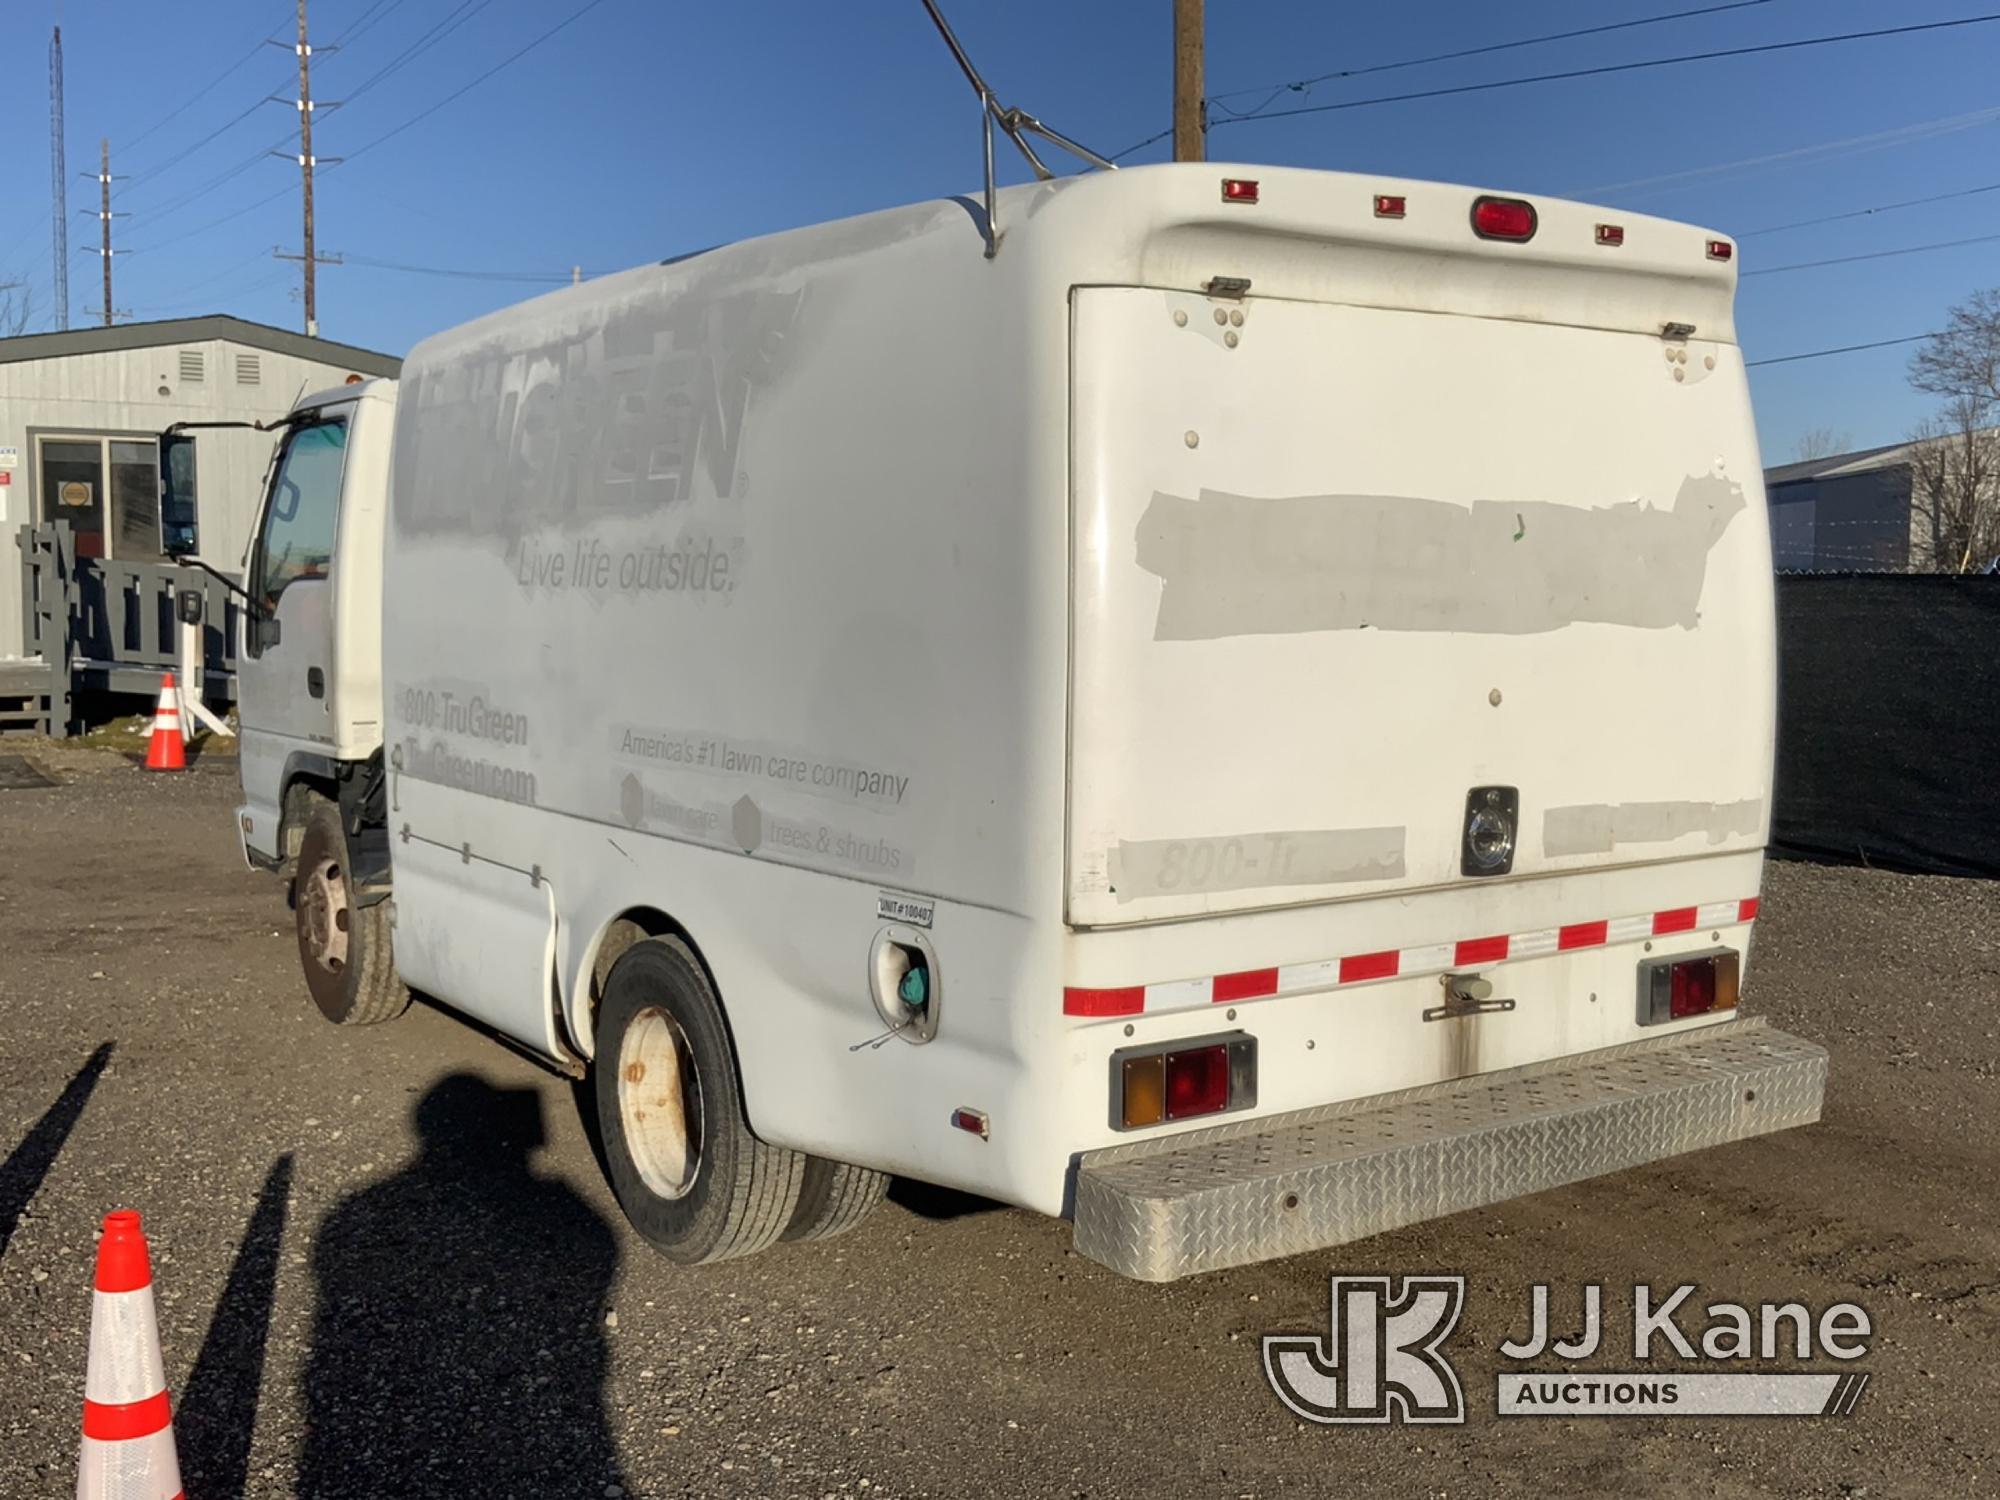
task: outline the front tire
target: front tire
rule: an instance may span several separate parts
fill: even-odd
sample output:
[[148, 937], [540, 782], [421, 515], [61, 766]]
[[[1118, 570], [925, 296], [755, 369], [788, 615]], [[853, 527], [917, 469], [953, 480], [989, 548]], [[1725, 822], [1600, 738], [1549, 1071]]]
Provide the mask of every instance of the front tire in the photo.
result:
[[710, 1263], [763, 1250], [781, 1238], [797, 1210], [808, 1158], [761, 1141], [751, 1132], [744, 1112], [736, 1060], [719, 1004], [700, 963], [680, 940], [665, 936], [636, 943], [617, 960], [608, 977], [597, 1023], [593, 1089], [611, 1186], [632, 1226], [668, 1259], [683, 1264]]
[[314, 1002], [326, 1019], [340, 1025], [377, 1024], [397, 1017], [409, 1006], [409, 992], [395, 973], [388, 901], [356, 906], [348, 863], [347, 845], [337, 807], [321, 800], [310, 810], [299, 845], [294, 890], [295, 927], [302, 969]]

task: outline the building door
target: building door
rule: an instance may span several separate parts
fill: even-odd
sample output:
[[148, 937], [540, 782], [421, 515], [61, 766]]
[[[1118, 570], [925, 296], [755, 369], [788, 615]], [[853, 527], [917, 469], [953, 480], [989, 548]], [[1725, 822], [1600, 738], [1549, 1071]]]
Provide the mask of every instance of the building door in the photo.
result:
[[67, 520], [75, 533], [77, 557], [162, 561], [156, 440], [151, 437], [87, 436], [44, 436], [39, 441], [39, 490], [40, 521]]

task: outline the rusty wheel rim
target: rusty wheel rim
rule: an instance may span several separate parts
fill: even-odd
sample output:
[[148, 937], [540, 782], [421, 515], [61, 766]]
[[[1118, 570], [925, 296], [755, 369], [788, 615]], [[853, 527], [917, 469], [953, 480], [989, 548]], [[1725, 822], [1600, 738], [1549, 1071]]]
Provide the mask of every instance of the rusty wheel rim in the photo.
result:
[[677, 1023], [662, 1008], [649, 1006], [639, 1011], [625, 1030], [617, 1057], [617, 1094], [622, 1132], [635, 1168], [649, 1190], [664, 1199], [681, 1199], [692, 1189], [700, 1170], [702, 1140], [699, 1083], [692, 1064], [692, 1054]]

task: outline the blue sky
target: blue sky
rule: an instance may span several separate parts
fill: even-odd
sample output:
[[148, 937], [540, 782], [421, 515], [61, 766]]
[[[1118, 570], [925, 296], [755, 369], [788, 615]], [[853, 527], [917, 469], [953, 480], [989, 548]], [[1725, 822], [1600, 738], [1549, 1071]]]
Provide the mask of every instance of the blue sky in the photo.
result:
[[[352, 38], [315, 61], [315, 94], [353, 103], [317, 116], [319, 156], [352, 155], [319, 179], [319, 248], [349, 258], [318, 277], [322, 334], [397, 353], [425, 334], [537, 292], [537, 283], [393, 271], [361, 261], [546, 276], [612, 270], [709, 244], [976, 187], [975, 105], [915, 0], [740, 0], [728, 5], [602, 0], [571, 26], [390, 140], [373, 144], [570, 16], [582, 0], [311, 0], [315, 43]], [[2000, 233], [2000, 191], [1768, 235], [1764, 228], [2000, 182], [2000, 22], [1950, 30], [1214, 128], [1211, 157], [1442, 179], [1570, 196], [1698, 222], [1743, 236], [1746, 272]], [[100, 304], [94, 205], [98, 139], [109, 135], [119, 185], [115, 303], [144, 319], [218, 311], [298, 327], [297, 267], [270, 254], [299, 244], [297, 167], [258, 154], [294, 130], [296, 110], [256, 100], [295, 91], [295, 60], [259, 38], [293, 33], [289, 0], [134, 5], [118, 0], [13, 0], [0, 72], [0, 280], [23, 280], [42, 314], [49, 312], [48, 28], [62, 24], [66, 54], [72, 323]], [[947, 0], [946, 11], [1000, 95], [1103, 151], [1122, 150], [1169, 123], [1171, 0]], [[1704, 0], [1420, 0], [1389, 7], [1209, 0], [1208, 88], [1216, 93], [1692, 7]], [[1990, 13], [2000, 0], [1762, 0], [1717, 14], [1280, 92], [1274, 108]], [[1745, 278], [1738, 324], [1750, 359], [1927, 332], [1968, 292], [2000, 284], [2000, 242]], [[1827, 427], [1859, 447], [1902, 437], [1927, 405], [1906, 388], [1906, 346], [1752, 370], [1766, 462], [1789, 460], [1802, 432]], [[1165, 141], [1129, 159], [1165, 159]]]

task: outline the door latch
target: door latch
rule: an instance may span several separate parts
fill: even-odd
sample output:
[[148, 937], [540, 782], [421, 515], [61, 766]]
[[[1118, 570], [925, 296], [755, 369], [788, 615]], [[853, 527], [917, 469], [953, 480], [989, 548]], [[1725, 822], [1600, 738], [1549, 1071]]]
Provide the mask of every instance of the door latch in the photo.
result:
[[1447, 974], [1440, 977], [1445, 999], [1442, 1004], [1427, 1008], [1422, 1013], [1422, 1020], [1426, 1022], [1481, 1014], [1511, 1012], [1516, 1008], [1516, 1000], [1509, 998], [1493, 998], [1491, 981], [1477, 975], [1463, 974]]
[[308, 667], [306, 676], [308, 693], [312, 698], [319, 699], [324, 698], [325, 686], [323, 670], [319, 666]]

